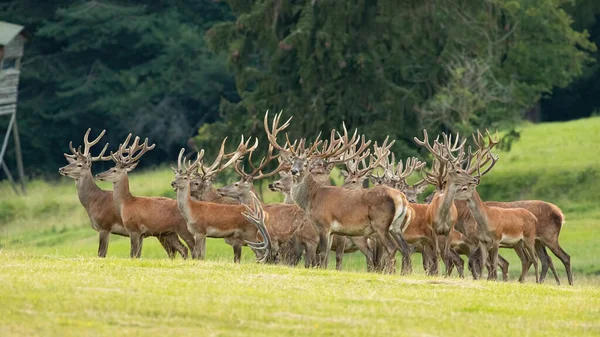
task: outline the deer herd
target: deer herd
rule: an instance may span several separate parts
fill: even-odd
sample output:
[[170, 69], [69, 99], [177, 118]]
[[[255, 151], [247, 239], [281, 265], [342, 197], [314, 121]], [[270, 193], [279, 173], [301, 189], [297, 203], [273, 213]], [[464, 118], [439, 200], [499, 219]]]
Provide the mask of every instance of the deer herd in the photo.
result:
[[[423, 129], [423, 139], [414, 138], [415, 143], [429, 152], [433, 157], [431, 169], [415, 157], [398, 161], [390, 150], [394, 142], [387, 138], [379, 145], [354, 132], [332, 130], [328, 139], [321, 139], [321, 135], [311, 142], [304, 138], [291, 142], [287, 133], [280, 135], [290, 124], [292, 118], [280, 124], [281, 113], [275, 115], [271, 123], [267, 112], [264, 117], [264, 126], [269, 143], [266, 155], [255, 166], [258, 143], [242, 139], [234, 152], [225, 153], [226, 137], [214, 161], [209, 164], [202, 149], [192, 158], [184, 157], [185, 148], [179, 154], [171, 186], [176, 192], [176, 200], [162, 197], [142, 197], [131, 195], [128, 176], [143, 155], [155, 147], [137, 137], [131, 142], [131, 133], [115, 152], [107, 153], [108, 143], [96, 157], [89, 151], [104, 136], [105, 130], [94, 140], [89, 140], [90, 129], [85, 135], [83, 149], [69, 144], [71, 154], [64, 154], [69, 164], [59, 169], [59, 173], [75, 180], [79, 198], [99, 236], [98, 257], [106, 257], [110, 234], [129, 236], [131, 244], [130, 257], [141, 257], [143, 239], [151, 235], [157, 238], [171, 259], [178, 253], [184, 258], [205, 259], [206, 237], [223, 239], [233, 247], [234, 261], [239, 264], [243, 246], [249, 246], [260, 263], [277, 263], [296, 266], [304, 256], [305, 267], [327, 268], [329, 251], [336, 251], [336, 269], [341, 270], [344, 254], [359, 251], [365, 256], [368, 271], [394, 273], [396, 268], [396, 252], [401, 254], [401, 274], [412, 273], [411, 255], [415, 252], [422, 253], [423, 267], [428, 275], [437, 275], [440, 257], [445, 267], [445, 274], [450, 275], [455, 267], [460, 277], [464, 277], [464, 255], [474, 280], [483, 278], [484, 267], [488, 271], [487, 279], [496, 280], [498, 266], [507, 281], [508, 263], [499, 253], [499, 248], [513, 248], [521, 262], [520, 282], [524, 282], [528, 270], [533, 266], [536, 282], [543, 282], [549, 268], [560, 285], [559, 280], [547, 248], [564, 263], [569, 284], [573, 284], [570, 257], [559, 245], [558, 239], [565, 217], [557, 205], [537, 200], [506, 202], [482, 201], [476, 189], [500, 158], [491, 152], [499, 140], [487, 131], [485, 136], [478, 131], [473, 136], [472, 147], [466, 145], [467, 139], [443, 133], [431, 141], [427, 132]], [[254, 188], [254, 182], [277, 175], [281, 178], [268, 184], [269, 189], [285, 196], [284, 203], [266, 204], [260, 201]], [[97, 161], [113, 161], [115, 166], [95, 176], [98, 180], [112, 182], [114, 191], [104, 191], [96, 185], [90, 166]], [[213, 185], [218, 174], [231, 166], [241, 178], [232, 184], [217, 189]], [[330, 174], [335, 166], [343, 166], [344, 185], [331, 186]], [[416, 200], [431, 184], [435, 191], [420, 204]], [[422, 179], [414, 184], [407, 182], [417, 172]]]

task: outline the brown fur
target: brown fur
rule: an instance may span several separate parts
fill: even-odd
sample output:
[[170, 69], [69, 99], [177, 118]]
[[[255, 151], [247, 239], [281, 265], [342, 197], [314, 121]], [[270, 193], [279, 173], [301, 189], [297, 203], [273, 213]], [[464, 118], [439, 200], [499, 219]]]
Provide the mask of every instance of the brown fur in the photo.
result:
[[[156, 236], [165, 234], [176, 233], [183, 239], [191, 250], [194, 245], [194, 240], [178, 210], [176, 201], [171, 199], [159, 197], [152, 198], [144, 197], [136, 197], [132, 195], [129, 190], [129, 181], [126, 173], [117, 181], [113, 182], [113, 200], [117, 211], [122, 218], [123, 224], [129, 233], [131, 244], [131, 249], [130, 256], [139, 258], [141, 254], [143, 239], [146, 236], [151, 235]], [[98, 178], [102, 180], [113, 173], [112, 169], [98, 175]]]
[[[197, 256], [203, 259], [205, 250], [204, 245], [206, 237], [221, 238], [229, 238], [234, 242], [238, 242], [239, 248], [244, 241], [249, 241], [253, 242], [260, 238], [256, 225], [247, 220], [242, 214], [246, 208], [241, 204], [235, 205], [223, 204], [193, 200], [190, 194], [190, 185], [189, 181], [185, 175], [177, 175], [173, 184], [177, 189], [177, 203], [180, 211], [187, 224], [189, 231], [194, 235], [195, 245], [193, 252], [193, 256]], [[234, 253], [234, 262], [239, 263], [240, 259]]]
[[[99, 233], [99, 240], [98, 257], [105, 257], [108, 249], [109, 239], [109, 234], [114, 234], [122, 236], [130, 237], [116, 209], [113, 199], [113, 192], [100, 189], [94, 181], [91, 171], [91, 160], [87, 157], [81, 156], [75, 159], [68, 158], [70, 164], [59, 169], [61, 174], [75, 179], [79, 200], [89, 217], [92, 228]], [[181, 243], [175, 233], [157, 234], [158, 239], [170, 258], [174, 258], [176, 251], [180, 253], [183, 258], [187, 258], [188, 252], [187, 248]]]
[[[567, 275], [569, 284], [573, 286], [572, 272], [570, 262], [570, 256], [563, 250], [558, 241], [560, 232], [564, 223], [564, 213], [554, 204], [538, 200], [522, 200], [524, 201], [502, 202], [489, 201], [485, 202], [485, 205], [503, 208], [522, 208], [527, 210], [537, 217], [536, 229], [536, 238], [541, 242], [542, 246], [538, 246], [538, 254], [548, 254], [540, 250], [545, 250], [544, 246], [549, 248], [561, 261], [564, 265]], [[560, 285], [560, 281], [557, 276], [552, 261], [548, 258], [546, 263], [542, 263], [542, 271], [540, 275], [540, 282], [543, 282], [549, 266], [555, 275], [556, 282]]]

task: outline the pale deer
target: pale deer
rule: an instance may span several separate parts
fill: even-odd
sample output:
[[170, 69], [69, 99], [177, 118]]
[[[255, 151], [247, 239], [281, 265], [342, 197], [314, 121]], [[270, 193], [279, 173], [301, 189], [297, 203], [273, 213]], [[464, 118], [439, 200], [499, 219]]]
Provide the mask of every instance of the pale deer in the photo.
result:
[[[305, 260], [305, 267], [309, 268], [317, 265], [316, 257], [319, 240], [319, 236], [317, 231], [310, 220], [305, 216], [308, 221], [304, 222], [292, 236], [289, 240], [280, 247], [280, 255], [282, 260], [287, 264], [293, 266], [297, 266], [304, 252]], [[284, 194], [284, 203], [289, 204], [295, 204], [291, 196], [291, 190], [293, 181], [291, 173], [284, 171], [279, 171], [280, 179], [268, 185], [269, 189], [274, 192], [279, 192]]]
[[[266, 223], [267, 229], [270, 235], [272, 248], [271, 253], [270, 262], [278, 262], [279, 247], [289, 240], [296, 231], [307, 222], [310, 226], [310, 221], [302, 210], [296, 204], [275, 203], [277, 204], [261, 204], [263, 208], [268, 215], [268, 220]], [[236, 199], [242, 203], [247, 205], [251, 203], [255, 194], [254, 185], [254, 181], [269, 177], [281, 171], [290, 169], [288, 165], [280, 161], [279, 166], [274, 170], [268, 173], [263, 173], [264, 170], [271, 161], [280, 156], [273, 156], [273, 146], [269, 145], [267, 156], [263, 158], [257, 167], [253, 165], [252, 160], [253, 151], [249, 152], [248, 161], [251, 170], [250, 174], [246, 172], [240, 161], [235, 162], [235, 169], [240, 177], [240, 180], [232, 184], [216, 189], [219, 195]]]
[[143, 238], [147, 236], [159, 236], [177, 233], [191, 250], [195, 245], [193, 235], [187, 230], [187, 226], [179, 211], [175, 200], [161, 197], [138, 197], [131, 194], [129, 187], [128, 173], [135, 169], [141, 156], [148, 151], [153, 149], [155, 145], [148, 146], [148, 139], [146, 138], [143, 144], [139, 145], [139, 137], [136, 137], [132, 145], [127, 147], [132, 135], [130, 133], [124, 143], [119, 145], [117, 153], [110, 152], [110, 156], [107, 160], [112, 160], [116, 165], [112, 168], [95, 176], [98, 180], [113, 182], [113, 198], [114, 204], [123, 224], [129, 235], [131, 244], [130, 257], [139, 259], [142, 250]]
[[[175, 171], [175, 178], [171, 185], [177, 190], [177, 204], [181, 213], [187, 224], [187, 229], [194, 235], [195, 245], [193, 251], [193, 255], [204, 259], [204, 246], [206, 237], [221, 238], [229, 238], [234, 241], [239, 241], [239, 247], [244, 242], [254, 250], [266, 250], [259, 262], [266, 262], [270, 253], [271, 242], [267, 230], [256, 222], [250, 221], [243, 216], [245, 205], [232, 205], [193, 200], [190, 194], [190, 188], [191, 174], [202, 164], [203, 150], [199, 153], [194, 163], [186, 167], [183, 157], [185, 149], [181, 149], [178, 160], [178, 167]], [[238, 152], [230, 159], [234, 161], [240, 158], [245, 149], [241, 143]], [[264, 240], [262, 244], [254, 243], [260, 236]], [[234, 262], [240, 263], [239, 257], [234, 255]]]
[[[488, 279], [496, 279], [496, 270], [498, 259], [498, 247], [516, 248], [518, 254], [522, 244], [525, 249], [525, 256], [519, 256], [522, 260], [522, 271], [519, 281], [523, 282], [530, 262], [534, 264], [536, 282], [539, 282], [537, 255], [535, 249], [535, 233], [537, 218], [530, 212], [522, 208], [506, 209], [488, 206], [483, 203], [476, 191], [476, 187], [480, 182], [481, 177], [488, 173], [499, 158], [491, 153], [491, 148], [497, 143], [488, 132], [489, 142], [486, 146], [482, 135], [478, 132], [477, 137], [473, 136], [478, 149], [474, 155], [470, 150], [466, 161], [463, 161], [463, 150], [456, 158], [452, 153], [457, 150], [450, 148], [447, 136], [443, 134], [444, 138], [445, 156], [440, 152], [432, 149], [427, 140], [426, 132], [424, 130], [425, 142], [415, 141], [426, 146], [429, 151], [439, 160], [446, 165], [446, 186], [452, 186], [448, 189], [456, 189], [455, 200], [467, 200], [467, 205], [478, 227], [479, 241], [482, 256], [478, 267], [482, 269], [487, 260], [488, 250], [490, 255]], [[491, 162], [482, 173], [480, 168], [487, 164]], [[467, 163], [464, 169], [462, 163]]]
[[[75, 180], [78, 196], [81, 203], [89, 217], [92, 228], [99, 233], [99, 240], [98, 257], [105, 257], [108, 249], [110, 234], [114, 234], [128, 237], [129, 235], [123, 224], [113, 201], [113, 192], [103, 190], [96, 185], [91, 170], [92, 163], [103, 159], [103, 156], [108, 146], [108, 142], [104, 147], [99, 155], [94, 157], [90, 152], [91, 147], [99, 142], [107, 130], [103, 130], [99, 136], [92, 141], [89, 141], [89, 135], [92, 129], [88, 129], [84, 137], [84, 149], [82, 153], [80, 146], [76, 151], [70, 141], [69, 146], [71, 154], [64, 154], [69, 164], [59, 169], [59, 173], [64, 176], [67, 176]], [[156, 237], [167, 252], [170, 258], [174, 258], [176, 251], [180, 253], [183, 258], [187, 258], [188, 252], [187, 248], [180, 242], [176, 234], [172, 234], [160, 235]]]
[[[288, 140], [285, 147], [278, 144], [276, 137], [279, 132], [289, 125], [289, 119], [283, 126], [277, 127], [281, 114], [275, 116], [271, 130], [268, 128], [268, 111], [264, 119], [264, 124], [269, 140], [277, 150], [281, 151], [292, 166], [291, 172], [294, 178], [294, 183], [292, 189], [292, 197], [295, 203], [306, 212], [317, 228], [320, 237], [319, 250], [319, 267], [326, 267], [330, 235], [337, 234], [352, 236], [366, 236], [375, 235], [385, 247], [390, 257], [394, 256], [397, 244], [391, 232], [401, 235], [406, 218], [410, 219], [412, 215], [412, 210], [405, 197], [401, 192], [385, 186], [378, 186], [373, 188], [360, 190], [350, 190], [332, 186], [323, 186], [316, 181], [309, 172], [308, 167], [317, 159], [340, 158], [339, 163], [353, 158], [343, 158], [342, 154], [346, 153], [349, 149], [355, 147], [361, 139], [357, 135], [356, 131], [350, 140], [344, 126], [344, 135], [337, 138], [335, 131], [332, 132], [330, 142], [323, 143], [317, 139], [310, 147], [304, 148], [304, 138], [293, 145]], [[368, 146], [371, 141], [365, 142], [363, 135], [361, 145], [353, 156], [359, 156]], [[394, 266], [390, 263], [389, 270]]]

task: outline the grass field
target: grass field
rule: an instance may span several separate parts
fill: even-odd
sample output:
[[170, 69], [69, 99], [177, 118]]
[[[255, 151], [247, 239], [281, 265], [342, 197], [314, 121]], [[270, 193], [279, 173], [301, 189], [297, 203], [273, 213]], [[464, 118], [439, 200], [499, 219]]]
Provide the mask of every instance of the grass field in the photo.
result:
[[[255, 264], [251, 252], [244, 250], [242, 265], [233, 265], [231, 248], [219, 240], [209, 239], [206, 261], [169, 260], [155, 238], [145, 240], [143, 258], [137, 261], [128, 259], [129, 243], [126, 238], [112, 237], [107, 259], [96, 259], [97, 238], [77, 197], [73, 181], [64, 178], [52, 183], [36, 180], [29, 183], [27, 197], [15, 197], [8, 185], [0, 184], [0, 336], [141, 335], [147, 336], [179, 333], [210, 335], [370, 335], [378, 333], [389, 335], [459, 335], [463, 336], [496, 335], [600, 335], [600, 243], [596, 237], [600, 223], [600, 166], [598, 160], [600, 137], [600, 117], [565, 123], [526, 125], [519, 129], [521, 138], [508, 153], [500, 153], [501, 159], [479, 188], [485, 200], [543, 199], [555, 203], [565, 211], [567, 220], [560, 237], [561, 245], [571, 255], [576, 285], [556, 287], [550, 275], [545, 285], [534, 285], [532, 274], [524, 285], [513, 282], [521, 268], [513, 251], [500, 250], [511, 263], [509, 283], [463, 280], [456, 278], [434, 278], [424, 276], [417, 255], [414, 259], [416, 271], [414, 276], [364, 274], [364, 260], [358, 253], [346, 256], [343, 272]], [[136, 195], [175, 196], [169, 185], [173, 174], [166, 168], [131, 173], [131, 190]], [[559, 259], [553, 258], [561, 278], [566, 283], [565, 274]], [[270, 202], [278, 200], [278, 196], [265, 191], [265, 199]]]

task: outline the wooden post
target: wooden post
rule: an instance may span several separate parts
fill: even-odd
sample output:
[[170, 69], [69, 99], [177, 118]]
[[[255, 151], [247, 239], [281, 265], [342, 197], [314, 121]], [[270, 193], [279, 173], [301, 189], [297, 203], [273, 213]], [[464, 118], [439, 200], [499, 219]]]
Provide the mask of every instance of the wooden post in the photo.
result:
[[19, 191], [18, 191], [16, 183], [13, 178], [9, 171], [7, 166], [6, 166], [5, 162], [2, 162], [1, 165], [2, 168], [5, 174], [6, 174], [11, 186], [15, 193], [15, 194], [19, 195]]
[[26, 193], [25, 184], [26, 183], [25, 178], [23, 162], [22, 157], [21, 147], [17, 121], [15, 116], [15, 119], [13, 129], [13, 137], [15, 145], [15, 152], [17, 165], [17, 169], [22, 192], [25, 196]]

